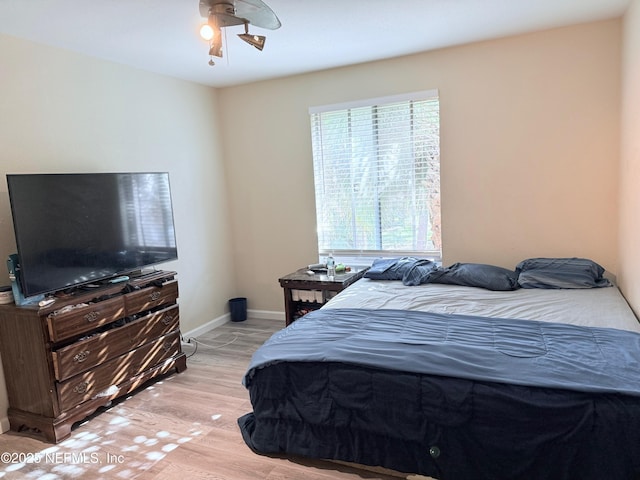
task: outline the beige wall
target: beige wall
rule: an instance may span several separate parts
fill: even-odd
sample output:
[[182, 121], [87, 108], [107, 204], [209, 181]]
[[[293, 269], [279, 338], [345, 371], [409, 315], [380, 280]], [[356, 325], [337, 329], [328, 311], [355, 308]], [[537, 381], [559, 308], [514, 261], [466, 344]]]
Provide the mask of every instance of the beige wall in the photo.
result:
[[[226, 300], [235, 294], [228, 222], [227, 194], [218, 136], [217, 95], [215, 90], [0, 35], [0, 174], [40, 172], [165, 171], [170, 172], [178, 246], [179, 260], [165, 266], [179, 271], [181, 320], [183, 331], [189, 331], [226, 313]], [[16, 251], [5, 178], [0, 178], [0, 258], [3, 266], [8, 254]], [[3, 378], [0, 370], [0, 418], [5, 428], [7, 403]], [[8, 284], [7, 273], [0, 273], [0, 285]]]
[[633, 0], [624, 19], [624, 39], [622, 71], [623, 91], [621, 140], [620, 197], [620, 285], [627, 299], [634, 309], [637, 315], [640, 314], [640, 150], [640, 0]]
[[443, 252], [445, 264], [461, 261], [490, 263], [513, 268], [518, 261], [531, 256], [583, 256], [592, 258], [615, 273], [617, 266], [617, 203], [619, 144], [621, 20], [611, 20], [468, 45], [411, 56], [226, 89], [220, 92], [224, 154], [229, 178], [238, 290], [249, 298], [250, 308], [283, 311], [282, 294], [276, 278], [317, 259], [313, 182], [308, 107], [434, 88], [440, 89], [441, 129]]

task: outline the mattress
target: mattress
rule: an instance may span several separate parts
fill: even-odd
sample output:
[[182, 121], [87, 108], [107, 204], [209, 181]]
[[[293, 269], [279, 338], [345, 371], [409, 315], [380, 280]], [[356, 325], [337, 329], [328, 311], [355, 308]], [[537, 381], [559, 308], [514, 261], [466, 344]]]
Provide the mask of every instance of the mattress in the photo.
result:
[[512, 291], [492, 291], [480, 288], [438, 284], [426, 284], [408, 287], [397, 281], [372, 280], [363, 278], [341, 292], [322, 308], [356, 308], [414, 310], [441, 313], [475, 315], [484, 317], [525, 319], [549, 322], [557, 322], [590, 327], [605, 327], [640, 332], [640, 324], [617, 287], [586, 289], [520, 289]]

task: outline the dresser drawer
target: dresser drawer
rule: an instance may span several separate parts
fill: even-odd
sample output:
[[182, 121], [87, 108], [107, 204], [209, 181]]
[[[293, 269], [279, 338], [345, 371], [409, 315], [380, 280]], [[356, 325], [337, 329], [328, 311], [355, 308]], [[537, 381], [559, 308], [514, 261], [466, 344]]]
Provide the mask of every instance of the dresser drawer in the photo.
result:
[[47, 322], [50, 338], [54, 343], [80, 335], [117, 320], [124, 317], [125, 307], [123, 298], [120, 296], [114, 298], [80, 307], [76, 307], [66, 311], [63, 310], [54, 312], [47, 316]]
[[179, 328], [179, 310], [177, 304], [145, 316], [123, 326], [84, 339], [52, 352], [55, 375], [56, 379], [60, 381], [64, 380], [138, 347], [149, 341], [169, 333]]
[[156, 308], [162, 305], [176, 303], [178, 296], [178, 284], [176, 280], [165, 283], [160, 287], [155, 286], [143, 288], [137, 291], [131, 292], [124, 295], [124, 299], [127, 316], [133, 315], [140, 312]]
[[57, 389], [60, 408], [64, 412], [87, 400], [92, 398], [105, 391], [110, 387], [119, 385], [134, 376], [181, 352], [180, 337], [179, 332], [177, 331], [153, 341], [90, 370], [57, 384]]

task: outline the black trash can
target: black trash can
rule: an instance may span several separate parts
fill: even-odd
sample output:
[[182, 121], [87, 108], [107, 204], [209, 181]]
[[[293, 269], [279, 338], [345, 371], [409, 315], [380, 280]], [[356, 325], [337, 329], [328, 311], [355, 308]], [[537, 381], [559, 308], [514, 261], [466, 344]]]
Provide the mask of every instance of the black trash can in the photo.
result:
[[231, 318], [231, 321], [238, 322], [246, 320], [247, 316], [247, 299], [243, 297], [235, 298], [229, 300], [229, 306]]

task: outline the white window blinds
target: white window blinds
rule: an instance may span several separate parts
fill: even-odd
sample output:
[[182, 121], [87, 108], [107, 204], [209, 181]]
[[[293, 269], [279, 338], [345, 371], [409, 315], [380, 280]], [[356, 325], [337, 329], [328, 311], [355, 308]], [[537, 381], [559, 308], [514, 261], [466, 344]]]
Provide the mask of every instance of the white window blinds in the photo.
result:
[[439, 101], [437, 90], [403, 96], [369, 100], [347, 105], [310, 108], [317, 217], [318, 239], [320, 256], [332, 252], [338, 255], [357, 255], [414, 254], [439, 256], [441, 248], [440, 225]]

